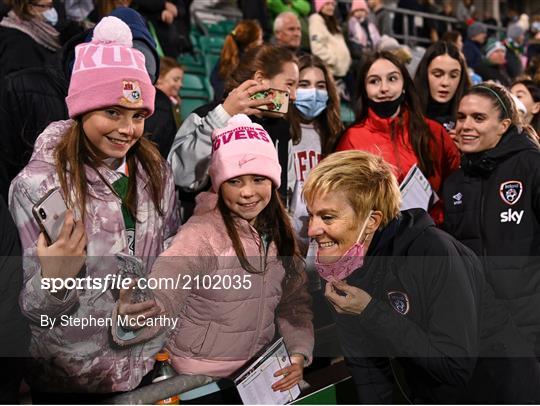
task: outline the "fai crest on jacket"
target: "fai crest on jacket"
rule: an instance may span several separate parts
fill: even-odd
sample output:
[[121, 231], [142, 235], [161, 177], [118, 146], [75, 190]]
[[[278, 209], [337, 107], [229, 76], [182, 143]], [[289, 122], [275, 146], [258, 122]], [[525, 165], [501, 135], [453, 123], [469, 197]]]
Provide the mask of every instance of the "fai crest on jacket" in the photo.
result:
[[513, 205], [518, 202], [522, 194], [523, 190], [523, 186], [521, 181], [515, 181], [513, 180], [505, 182], [500, 185], [500, 197], [506, 204]]
[[397, 312], [403, 315], [407, 314], [410, 308], [409, 301], [407, 294], [399, 291], [388, 291], [387, 295], [391, 305]]

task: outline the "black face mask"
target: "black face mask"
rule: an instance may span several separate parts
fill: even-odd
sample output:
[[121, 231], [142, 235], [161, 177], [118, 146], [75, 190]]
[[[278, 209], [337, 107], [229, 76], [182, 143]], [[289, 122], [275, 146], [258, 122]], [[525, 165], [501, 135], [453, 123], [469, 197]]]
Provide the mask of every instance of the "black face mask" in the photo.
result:
[[405, 98], [405, 93], [402, 93], [397, 99], [389, 101], [380, 102], [376, 102], [368, 98], [368, 105], [378, 116], [382, 118], [386, 118], [390, 117], [395, 114], [399, 106], [401, 105]]

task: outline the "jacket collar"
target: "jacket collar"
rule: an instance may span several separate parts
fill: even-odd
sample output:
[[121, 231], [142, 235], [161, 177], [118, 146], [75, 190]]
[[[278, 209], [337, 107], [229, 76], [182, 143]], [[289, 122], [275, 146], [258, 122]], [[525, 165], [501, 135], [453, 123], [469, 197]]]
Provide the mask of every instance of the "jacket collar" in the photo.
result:
[[382, 133], [387, 136], [391, 136], [390, 135], [398, 123], [401, 117], [402, 119], [403, 127], [407, 128], [409, 119], [409, 112], [402, 104], [400, 113], [396, 117], [386, 118], [382, 118], [377, 115], [370, 107], [368, 110], [368, 114], [364, 122], [364, 124], [367, 128], [369, 130]]

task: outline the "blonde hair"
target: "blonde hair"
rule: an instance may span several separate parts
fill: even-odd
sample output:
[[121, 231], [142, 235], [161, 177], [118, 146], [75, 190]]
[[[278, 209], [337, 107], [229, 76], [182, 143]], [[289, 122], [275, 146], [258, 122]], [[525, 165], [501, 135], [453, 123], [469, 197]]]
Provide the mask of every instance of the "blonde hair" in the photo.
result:
[[344, 192], [349, 202], [356, 214], [357, 218], [366, 217], [370, 210], [377, 210], [382, 212], [381, 227], [387, 225], [400, 212], [401, 196], [397, 180], [393, 172], [391, 165], [385, 162], [382, 157], [363, 151], [352, 150], [334, 153], [328, 156], [311, 171], [303, 188], [303, 194], [308, 206], [317, 196], [335, 192]]

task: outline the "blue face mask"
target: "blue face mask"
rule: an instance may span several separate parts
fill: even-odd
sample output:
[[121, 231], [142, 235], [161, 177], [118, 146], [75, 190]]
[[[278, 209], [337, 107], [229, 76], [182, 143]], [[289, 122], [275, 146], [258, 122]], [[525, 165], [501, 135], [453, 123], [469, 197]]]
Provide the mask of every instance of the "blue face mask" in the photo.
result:
[[58, 22], [58, 16], [57, 11], [53, 8], [51, 6], [51, 8], [42, 13], [42, 15], [46, 22], [53, 26], [55, 26]]
[[296, 99], [294, 102], [295, 106], [304, 117], [310, 120], [315, 118], [320, 115], [322, 111], [326, 109], [328, 100], [328, 92], [325, 90], [312, 88], [304, 89], [299, 88], [296, 92]]

